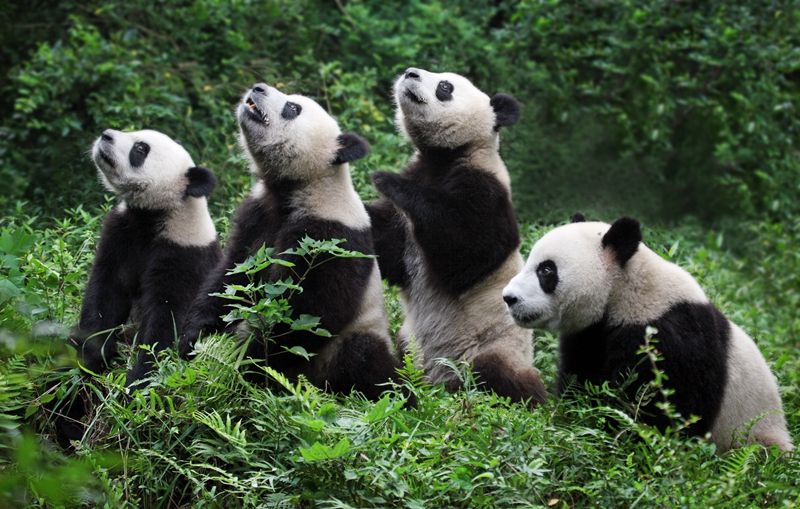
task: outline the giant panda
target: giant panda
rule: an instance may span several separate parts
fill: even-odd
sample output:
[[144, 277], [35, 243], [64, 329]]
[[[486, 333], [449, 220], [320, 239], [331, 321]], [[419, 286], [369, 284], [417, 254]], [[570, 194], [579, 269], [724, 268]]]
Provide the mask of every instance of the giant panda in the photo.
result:
[[[693, 415], [701, 417], [688, 431], [700, 435], [709, 433], [720, 451], [747, 442], [774, 445], [788, 452], [793, 446], [786, 425], [776, 381], [753, 340], [740, 328], [731, 322], [712, 304], [696, 281], [683, 269], [663, 259], [644, 245], [639, 223], [631, 218], [621, 218], [611, 225], [601, 222], [586, 222], [578, 214], [572, 223], [556, 228], [545, 235], [534, 245], [524, 269], [503, 291], [503, 297], [517, 323], [525, 327], [546, 327], [560, 332], [560, 364], [557, 392], [563, 393], [569, 381], [620, 384], [633, 372], [637, 379], [625, 389], [629, 397], [634, 397], [639, 388], [653, 379], [652, 364], [643, 360], [639, 352], [645, 340], [647, 325], [656, 328], [654, 345], [663, 357], [657, 364], [667, 375], [667, 387], [674, 389], [671, 400], [682, 417]], [[663, 429], [670, 421], [653, 400], [645, 409], [644, 421]]]
[[520, 104], [510, 95], [498, 94], [490, 98], [462, 75], [408, 68], [394, 84], [397, 127], [417, 149], [402, 173], [378, 172], [371, 177], [382, 198], [369, 205], [381, 274], [391, 283], [400, 287], [406, 318], [397, 339], [403, 350], [407, 350], [411, 341], [416, 341], [424, 370], [429, 380], [455, 390], [462, 382], [440, 359], [470, 363], [478, 382], [500, 395], [535, 404], [546, 400], [546, 391], [533, 364], [532, 333], [517, 326], [508, 314], [501, 299], [502, 289], [523, 266], [518, 228], [512, 206], [509, 174], [499, 152], [499, 129], [517, 122]]
[[[217, 263], [222, 255], [215, 228], [207, 208], [207, 198], [217, 183], [211, 170], [195, 165], [190, 155], [182, 146], [163, 133], [151, 130], [124, 132], [108, 129], [94, 142], [91, 153], [103, 185], [118, 196], [119, 202], [105, 218], [83, 301], [79, 323], [71, 338], [83, 364], [94, 373], [104, 370], [116, 353], [123, 326], [130, 320], [138, 326], [138, 344], [151, 346], [153, 351], [161, 350], [173, 344], [180, 332], [180, 327], [203, 278]], [[152, 355], [141, 349], [133, 367], [127, 374], [127, 385], [131, 386], [147, 374], [152, 365]]]
[[[181, 352], [188, 358], [200, 333], [224, 330], [225, 325], [221, 318], [226, 312], [226, 301], [210, 294], [223, 291], [226, 284], [248, 284], [243, 275], [226, 275], [226, 271], [256, 252], [263, 245], [273, 247], [278, 254], [292, 248], [306, 236], [316, 239], [345, 239], [342, 248], [374, 255], [370, 219], [351, 182], [348, 163], [366, 156], [369, 146], [356, 134], [342, 134], [336, 121], [316, 101], [301, 95], [288, 95], [265, 84], [257, 84], [245, 93], [236, 111], [242, 147], [258, 180], [250, 194], [237, 209], [224, 258], [205, 283], [192, 309], [181, 344]], [[247, 355], [256, 360], [266, 360], [268, 365], [292, 378], [302, 374], [318, 387], [341, 393], [356, 389], [371, 399], [376, 399], [399, 365], [388, 334], [388, 321], [384, 310], [381, 280], [375, 256], [368, 258], [333, 258], [313, 269], [302, 283], [303, 291], [292, 296], [290, 304], [295, 315], [308, 314], [321, 318], [321, 326], [332, 334], [333, 338], [323, 338], [304, 331], [290, 331], [286, 325], [278, 325], [270, 338], [252, 340]], [[263, 280], [272, 281], [291, 277], [292, 273], [285, 266], [273, 265], [259, 274]], [[296, 264], [293, 271], [304, 274], [308, 264], [298, 256], [282, 255]], [[310, 361], [285, 350], [299, 345], [312, 355]]]

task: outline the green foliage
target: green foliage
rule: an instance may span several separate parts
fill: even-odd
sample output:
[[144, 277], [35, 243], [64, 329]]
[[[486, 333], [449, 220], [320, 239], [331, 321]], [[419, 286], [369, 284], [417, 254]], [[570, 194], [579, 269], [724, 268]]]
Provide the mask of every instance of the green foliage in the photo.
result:
[[[181, 140], [197, 162], [215, 170], [222, 184], [211, 200], [212, 212], [224, 237], [232, 210], [249, 185], [231, 109], [247, 86], [262, 81], [313, 96], [339, 119], [343, 128], [366, 136], [374, 152], [353, 166], [353, 179], [363, 199], [375, 196], [367, 175], [374, 170], [398, 170], [411, 150], [395, 131], [389, 91], [394, 77], [409, 65], [465, 73], [487, 92], [504, 91], [519, 96], [525, 107], [521, 124], [504, 131], [502, 145], [523, 227], [523, 253], [550, 227], [577, 210], [608, 220], [622, 213], [681, 224], [677, 228], [646, 228], [647, 245], [691, 271], [722, 311], [753, 335], [777, 376], [792, 436], [800, 439], [800, 318], [800, 265], [798, 205], [800, 9], [790, 2], [557, 1], [341, 2], [266, 0], [166, 2], [66, 1], [46, 5], [0, 1], [0, 181], [0, 506], [211, 507], [561, 507], [584, 506], [792, 507], [800, 504], [800, 458], [750, 446], [718, 456], [708, 441], [660, 433], [635, 421], [636, 405], [604, 385], [531, 411], [479, 390], [463, 367], [454, 365], [468, 389], [453, 395], [426, 383], [407, 355], [401, 375], [420, 406], [410, 411], [396, 389], [374, 404], [357, 395], [339, 399], [267, 368], [269, 387], [251, 385], [241, 376], [242, 346], [223, 335], [200, 340], [195, 361], [186, 363], [170, 350], [159, 355], [150, 388], [131, 395], [124, 391], [124, 365], [100, 377], [81, 372], [65, 338], [77, 315], [102, 216], [108, 209], [85, 151], [103, 128], [158, 128]], [[290, 317], [285, 299], [302, 285], [294, 279], [239, 288], [244, 300], [230, 298], [229, 318], [244, 318], [263, 331], [281, 319], [323, 333], [314, 317]], [[53, 441], [53, 403], [76, 397], [87, 403], [89, 431], [72, 456], [61, 453]], [[555, 379], [557, 338], [537, 332], [536, 362], [546, 382]], [[236, 269], [251, 274], [285, 259], [266, 248]], [[393, 335], [403, 321], [396, 289], [385, 291]], [[308, 243], [301, 256], [341, 247]], [[659, 376], [641, 398], [664, 393]], [[658, 367], [657, 341], [642, 352]]]
[[[788, 506], [800, 502], [798, 458], [750, 446], [718, 457], [709, 441], [659, 433], [633, 419], [636, 409], [607, 387], [589, 387], [588, 393], [550, 402], [533, 411], [479, 390], [461, 366], [467, 391], [449, 395], [440, 386], [428, 386], [407, 356], [402, 375], [420, 403], [418, 409], [405, 409], [403, 394], [393, 390], [375, 404], [356, 394], [342, 399], [321, 392], [303, 380], [292, 382], [269, 368], [269, 387], [254, 385], [241, 378], [242, 347], [226, 336], [211, 336], [197, 343], [197, 359], [187, 364], [169, 350], [160, 355], [150, 388], [128, 396], [124, 389], [124, 366], [99, 377], [79, 373], [73, 352], [64, 346], [65, 328], [76, 320], [82, 283], [86, 277], [97, 227], [105, 207], [92, 211], [72, 210], [69, 217], [42, 230], [23, 214], [0, 225], [10, 236], [26, 242], [3, 242], [4, 280], [13, 280], [20, 293], [0, 306], [3, 319], [0, 335], [0, 506], [81, 505], [119, 507], [189, 505], [201, 507], [301, 506], [332, 507], [449, 507], [608, 506]], [[750, 243], [731, 240], [734, 229], [707, 232], [696, 223], [669, 230], [646, 228], [645, 239], [659, 254], [684, 266], [698, 278], [724, 312], [753, 334], [778, 377], [792, 435], [800, 436], [800, 359], [795, 355], [800, 322], [791, 304], [798, 299], [799, 256], [788, 240], [796, 237], [800, 223], [743, 223], [737, 226]], [[88, 402], [88, 433], [71, 457], [63, 456], [53, 443], [52, 414], [45, 408], [49, 403], [76, 395]], [[550, 333], [537, 334], [537, 365], [548, 383], [555, 379], [557, 340]], [[235, 270], [254, 271], [278, 257], [266, 249]], [[525, 249], [551, 226], [525, 226]], [[340, 249], [336, 244], [308, 242], [300, 250], [311, 257], [317, 248]], [[49, 337], [29, 333], [50, 322], [61, 323]], [[80, 284], [65, 283], [59, 296], [53, 292], [70, 273], [81, 273]], [[272, 298], [268, 292], [254, 295], [253, 303]], [[389, 291], [389, 309], [397, 309], [397, 298]], [[399, 327], [400, 315], [392, 312], [392, 329]], [[44, 309], [32, 315], [30, 301]], [[651, 358], [658, 365], [657, 341]], [[41, 257], [42, 264], [31, 264], [30, 257]]]
[[394, 77], [409, 65], [462, 72], [490, 93], [501, 90], [515, 94], [526, 104], [522, 123], [504, 133], [504, 148], [522, 217], [555, 222], [577, 210], [595, 214], [622, 211], [671, 220], [686, 213], [710, 219], [722, 215], [787, 217], [797, 211], [800, 119], [798, 113], [800, 54], [800, 8], [789, 2], [644, 2], [552, 1], [488, 2], [382, 2], [371, 0], [336, 2], [270, 0], [229, 2], [202, 0], [153, 7], [151, 2], [60, 2], [58, 9], [35, 9], [35, 17], [15, 5], [4, 15], [44, 26], [35, 36], [19, 28], [4, 33], [0, 109], [0, 174], [6, 186], [0, 205], [7, 210], [22, 196], [52, 214], [100, 195], [85, 150], [103, 128], [158, 128], [183, 141], [197, 162], [217, 171], [223, 184], [212, 203], [225, 203], [247, 179], [235, 142], [236, 130], [231, 107], [248, 85], [259, 80], [314, 96], [348, 128], [364, 134], [374, 147], [371, 157], [355, 166], [354, 178], [360, 193], [372, 196], [367, 174], [374, 169], [398, 169], [409, 151], [395, 132], [389, 91]]

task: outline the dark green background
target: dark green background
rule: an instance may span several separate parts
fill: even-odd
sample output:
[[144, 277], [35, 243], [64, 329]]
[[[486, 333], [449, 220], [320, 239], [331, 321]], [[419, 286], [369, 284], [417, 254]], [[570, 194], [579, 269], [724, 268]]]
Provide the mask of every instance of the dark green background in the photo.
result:
[[705, 221], [728, 217], [788, 218], [797, 210], [800, 71], [800, 7], [794, 2], [630, 1], [425, 2], [237, 1], [149, 2], [136, 0], [107, 2], [1, 2], [0, 177], [3, 187], [0, 210], [10, 211], [15, 200], [25, 199], [49, 216], [59, 216], [67, 206], [97, 204], [101, 191], [85, 151], [103, 128], [161, 130], [183, 141], [197, 162], [216, 170], [224, 185], [213, 201], [217, 213], [247, 184], [246, 168], [238, 154], [232, 108], [243, 90], [257, 80], [315, 97], [339, 118], [344, 128], [362, 133], [373, 144], [373, 154], [353, 170], [358, 187], [366, 198], [372, 193], [366, 175], [373, 170], [401, 168], [410, 150], [394, 131], [389, 89], [395, 76], [408, 66], [465, 74], [486, 92], [509, 91], [525, 103], [523, 122], [503, 134], [503, 151], [514, 180], [515, 197], [522, 220], [558, 222], [577, 209], [608, 220], [620, 212], [671, 222], [690, 214]]

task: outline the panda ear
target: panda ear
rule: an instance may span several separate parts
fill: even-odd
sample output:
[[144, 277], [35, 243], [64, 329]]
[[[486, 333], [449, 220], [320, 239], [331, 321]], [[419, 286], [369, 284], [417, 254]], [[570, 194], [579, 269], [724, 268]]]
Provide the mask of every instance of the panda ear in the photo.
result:
[[611, 248], [614, 253], [615, 258], [622, 268], [624, 267], [628, 260], [635, 254], [642, 239], [640, 223], [634, 219], [627, 217], [622, 217], [613, 223], [602, 239], [602, 244], [603, 248]]
[[582, 213], [578, 212], [571, 217], [571, 223], [574, 223], [585, 222], [586, 220], [585, 216]]
[[504, 127], [513, 125], [517, 123], [520, 117], [521, 105], [512, 95], [504, 93], [498, 93], [490, 99], [490, 103], [495, 113], [495, 123], [494, 130], [499, 131], [500, 127]]
[[191, 168], [187, 172], [188, 184], [185, 192], [186, 196], [196, 197], [209, 196], [217, 184], [217, 179], [211, 170], [203, 167], [196, 166]]
[[339, 149], [337, 150], [335, 158], [332, 163], [334, 165], [339, 165], [344, 163], [351, 162], [364, 157], [369, 153], [370, 149], [368, 142], [359, 135], [352, 133], [345, 133], [338, 136]]

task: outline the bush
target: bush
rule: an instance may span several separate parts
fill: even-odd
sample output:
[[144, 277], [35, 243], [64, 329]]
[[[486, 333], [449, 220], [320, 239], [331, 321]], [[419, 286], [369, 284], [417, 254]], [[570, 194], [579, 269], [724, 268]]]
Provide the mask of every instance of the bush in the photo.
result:
[[[158, 128], [184, 141], [197, 162], [217, 169], [225, 186], [216, 200], [226, 200], [246, 181], [244, 166], [237, 154], [232, 106], [246, 87], [261, 80], [317, 97], [347, 128], [364, 134], [374, 145], [373, 155], [354, 170], [359, 189], [369, 196], [368, 171], [401, 167], [408, 151], [394, 131], [389, 91], [393, 78], [409, 65], [462, 72], [490, 93], [501, 90], [516, 94], [526, 105], [522, 125], [509, 130], [503, 142], [521, 216], [533, 220], [559, 220], [576, 210], [595, 212], [621, 211], [672, 220], [688, 213], [710, 220], [722, 215], [785, 218], [797, 211], [800, 121], [796, 107], [800, 95], [799, 8], [766, 0], [742, 4], [691, 2], [610, 2], [590, 0], [575, 2], [407, 2], [401, 5], [375, 1], [329, 2], [302, 1], [225, 2], [208, 0], [151, 8], [150, 1], [62, 3], [56, 13], [39, 20], [47, 27], [31, 40], [29, 32], [14, 29], [4, 36], [3, 122], [0, 128], [0, 174], [9, 185], [1, 206], [8, 210], [16, 198], [25, 197], [39, 207], [55, 213], [100, 195], [84, 151], [103, 128]], [[12, 15], [28, 16], [14, 6]]]

